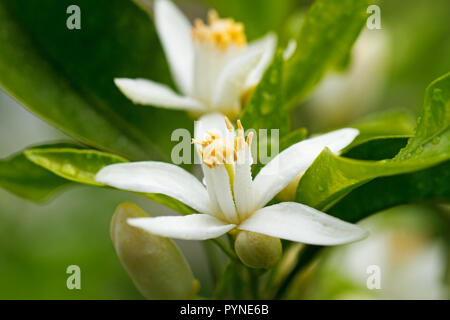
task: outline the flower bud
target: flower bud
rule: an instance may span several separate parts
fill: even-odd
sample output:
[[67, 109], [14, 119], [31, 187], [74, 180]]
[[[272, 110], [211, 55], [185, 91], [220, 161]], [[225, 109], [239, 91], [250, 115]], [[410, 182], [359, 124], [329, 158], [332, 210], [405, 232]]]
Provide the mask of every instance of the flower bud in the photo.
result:
[[130, 226], [127, 222], [128, 218], [145, 217], [149, 216], [136, 206], [130, 203], [124, 203], [118, 206], [112, 218], [110, 231], [112, 240], [117, 254], [122, 264], [143, 296], [149, 299], [188, 299], [193, 298], [198, 288], [198, 281], [194, 279], [192, 272], [184, 257], [177, 247], [170, 239], [154, 235], [140, 229]]
[[274, 265], [280, 258], [282, 253], [282, 248], [280, 239], [257, 233], [246, 231], [240, 231], [236, 237], [235, 244], [235, 249], [236, 253], [242, 262], [247, 266], [253, 268], [263, 268], [267, 269]]

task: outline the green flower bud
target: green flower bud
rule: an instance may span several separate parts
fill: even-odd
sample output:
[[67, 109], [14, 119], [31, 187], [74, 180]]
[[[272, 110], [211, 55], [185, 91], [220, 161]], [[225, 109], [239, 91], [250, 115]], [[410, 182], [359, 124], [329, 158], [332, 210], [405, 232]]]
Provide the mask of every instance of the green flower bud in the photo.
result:
[[274, 265], [280, 258], [282, 254], [282, 248], [280, 239], [257, 233], [246, 231], [240, 231], [236, 237], [235, 244], [235, 249], [236, 253], [242, 262], [247, 266], [253, 268], [263, 268], [267, 269]]
[[175, 244], [170, 239], [154, 235], [140, 229], [128, 225], [127, 219], [139, 217], [148, 217], [148, 215], [136, 206], [130, 203], [124, 203], [118, 206], [112, 218], [110, 231], [112, 240], [118, 256], [122, 264], [143, 296], [149, 299], [189, 299], [194, 297], [199, 285], [197, 280], [195, 280], [189, 266], [184, 257]]

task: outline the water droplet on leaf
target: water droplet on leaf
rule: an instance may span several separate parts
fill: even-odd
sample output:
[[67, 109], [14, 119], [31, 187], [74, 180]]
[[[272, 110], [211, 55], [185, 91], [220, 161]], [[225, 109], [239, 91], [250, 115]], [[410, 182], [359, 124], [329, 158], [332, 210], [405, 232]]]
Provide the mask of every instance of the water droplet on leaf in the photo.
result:
[[416, 154], [421, 154], [423, 152], [424, 148], [425, 147], [422, 146], [418, 147], [415, 151]]

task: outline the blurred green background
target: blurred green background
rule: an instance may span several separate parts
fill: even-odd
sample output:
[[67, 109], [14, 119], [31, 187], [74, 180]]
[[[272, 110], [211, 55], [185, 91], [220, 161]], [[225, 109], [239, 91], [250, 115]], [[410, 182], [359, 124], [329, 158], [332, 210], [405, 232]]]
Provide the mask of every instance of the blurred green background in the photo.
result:
[[[109, 235], [109, 222], [115, 207], [123, 201], [132, 201], [154, 215], [170, 213], [169, 209], [143, 198], [122, 192], [83, 186], [64, 190], [42, 205], [29, 202], [0, 189], [0, 299], [138, 299], [142, 298], [121, 266], [115, 254]], [[402, 107], [416, 113], [422, 105], [424, 90], [431, 81], [450, 70], [450, 26], [448, 19], [450, 4], [448, 0], [389, 1], [377, 2], [381, 9], [382, 30], [364, 30], [356, 45], [347, 68], [330, 74], [294, 113], [294, 126], [305, 126], [313, 132], [348, 124], [373, 111]], [[363, 222], [372, 232], [372, 236], [359, 243], [325, 251], [321, 262], [307, 273], [308, 287], [300, 292], [293, 286], [291, 298], [423, 298], [448, 298], [449, 232], [449, 208], [444, 206], [413, 205], [393, 209], [377, 215]], [[215, 6], [221, 15], [234, 17], [245, 22], [249, 38], [256, 38], [272, 28], [278, 31], [283, 44], [287, 42], [293, 26], [301, 24], [302, 13], [312, 1], [264, 1], [267, 6], [258, 1], [226, 0], [205, 0], [201, 1], [178, 1], [179, 5], [191, 18], [204, 15], [208, 6]], [[32, 144], [69, 138], [24, 109], [4, 92], [0, 90], [0, 158], [4, 158]], [[211, 276], [205, 261], [204, 249], [198, 242], [178, 242], [202, 284], [201, 293], [210, 292]], [[383, 273], [381, 290], [367, 290], [366, 285], [366, 267], [373, 264], [380, 265]], [[66, 268], [73, 264], [80, 266], [82, 275], [81, 290], [68, 290], [66, 286]]]

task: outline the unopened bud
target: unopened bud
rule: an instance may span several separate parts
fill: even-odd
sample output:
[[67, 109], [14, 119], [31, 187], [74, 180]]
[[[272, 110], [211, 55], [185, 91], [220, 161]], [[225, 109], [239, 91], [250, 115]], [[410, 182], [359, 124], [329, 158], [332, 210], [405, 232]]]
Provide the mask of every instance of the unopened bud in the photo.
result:
[[188, 299], [193, 298], [198, 288], [198, 283], [193, 276], [191, 270], [184, 257], [178, 248], [170, 239], [154, 235], [140, 229], [130, 226], [127, 222], [127, 218], [148, 217], [148, 215], [136, 206], [130, 203], [123, 203], [117, 207], [112, 219], [110, 231], [112, 240], [118, 256], [122, 264], [143, 296], [149, 299]]
[[242, 262], [247, 266], [253, 268], [263, 268], [267, 269], [273, 266], [280, 258], [282, 254], [282, 248], [280, 239], [257, 233], [246, 231], [240, 231], [235, 240], [235, 249], [236, 253]]

